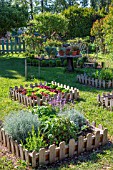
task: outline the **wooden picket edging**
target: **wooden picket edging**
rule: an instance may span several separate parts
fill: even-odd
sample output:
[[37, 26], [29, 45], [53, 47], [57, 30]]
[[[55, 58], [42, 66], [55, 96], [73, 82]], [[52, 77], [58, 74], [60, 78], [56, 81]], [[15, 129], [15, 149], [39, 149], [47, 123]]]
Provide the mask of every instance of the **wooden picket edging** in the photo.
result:
[[105, 107], [110, 110], [113, 111], [113, 91], [110, 93], [103, 93], [101, 97], [99, 94], [97, 99], [100, 105], [103, 105], [101, 106]]
[[[12, 100], [13, 99], [14, 101], [18, 101], [17, 100], [21, 103], [27, 106], [33, 106], [31, 107], [38, 105], [40, 106], [41, 104], [42, 106], [45, 101], [47, 102], [51, 100], [52, 99], [56, 99], [57, 95], [56, 93], [54, 96], [54, 97], [49, 96], [49, 98], [46, 98], [44, 95], [41, 100], [39, 97], [35, 100], [36, 99], [31, 99], [31, 97], [29, 97], [18, 92], [16, 91], [20, 88], [25, 88], [22, 86], [18, 87], [18, 86], [13, 87], [15, 88], [10, 87], [9, 92], [9, 94]], [[59, 86], [57, 87], [64, 87], [65, 89], [69, 89], [70, 92], [68, 93], [63, 93], [65, 94], [60, 93], [60, 97], [63, 98], [65, 97], [66, 99], [66, 101], [73, 100], [77, 100], [79, 97], [79, 90], [76, 88], [67, 86], [53, 81], [50, 83], [57, 85]], [[33, 88], [38, 86], [39, 85], [46, 85], [47, 83], [48, 82], [41, 83], [41, 81], [38, 85], [36, 82], [33, 86], [33, 84], [30, 84], [30, 88], [31, 87]], [[28, 88], [28, 85], [26, 85], [27, 86]]]
[[67, 144], [66, 146], [64, 141], [60, 142], [59, 147], [56, 147], [55, 144], [51, 145], [50, 145], [48, 149], [42, 148], [40, 149], [38, 153], [36, 151], [30, 152], [22, 147], [22, 145], [17, 143], [17, 141], [14, 141], [9, 135], [5, 133], [4, 129], [0, 129], [0, 143], [6, 147], [7, 147], [8, 151], [16, 155], [16, 157], [26, 161], [29, 164], [34, 168], [40, 165], [49, 164], [47, 163], [52, 163], [58, 160], [62, 160], [66, 158], [67, 157], [71, 157], [74, 155], [80, 155], [82, 152], [87, 151], [98, 148], [99, 146], [104, 145], [106, 144], [108, 140], [107, 137], [108, 130], [105, 128], [104, 130], [101, 124], [97, 129], [95, 126], [95, 122], [93, 122], [92, 126], [94, 130], [94, 132], [92, 133], [88, 133], [86, 137], [80, 136], [78, 137], [78, 141], [73, 140], [75, 139], [71, 139], [70, 138], [68, 146]]
[[89, 77], [86, 75], [80, 74], [82, 75], [77, 75], [77, 79], [79, 83], [86, 85], [88, 85], [98, 88], [105, 88], [103, 89], [108, 88], [112, 88], [113, 86], [113, 80], [106, 81], [104, 80], [96, 79]]
[[24, 41], [20, 39], [18, 43], [15, 37], [15, 39], [13, 40], [5, 40], [7, 41], [1, 40], [0, 45], [0, 53], [14, 53], [21, 52], [25, 52], [25, 42]]

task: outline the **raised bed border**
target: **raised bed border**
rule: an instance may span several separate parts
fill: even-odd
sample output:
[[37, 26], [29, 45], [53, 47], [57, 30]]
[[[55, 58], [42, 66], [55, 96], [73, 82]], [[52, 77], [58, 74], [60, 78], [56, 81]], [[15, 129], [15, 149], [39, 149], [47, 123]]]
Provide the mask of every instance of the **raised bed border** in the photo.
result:
[[92, 126], [94, 130], [94, 134], [90, 133], [88, 133], [86, 137], [80, 136], [79, 135], [78, 141], [73, 140], [75, 139], [70, 139], [68, 146], [67, 144], [66, 146], [64, 141], [60, 142], [59, 147], [56, 147], [55, 144], [48, 146], [50, 147], [46, 150], [45, 148], [41, 148], [38, 153], [36, 151], [30, 152], [22, 147], [22, 145], [17, 143], [17, 141], [14, 141], [10, 136], [5, 133], [4, 129], [0, 129], [0, 143], [6, 147], [7, 147], [8, 151], [14, 154], [16, 157], [26, 161], [29, 164], [34, 168], [40, 165], [49, 164], [47, 163], [52, 163], [58, 160], [62, 160], [66, 158], [67, 157], [71, 157], [74, 155], [79, 155], [85, 151], [89, 151], [93, 149], [95, 149], [102, 145], [105, 145], [107, 142], [108, 141], [107, 136], [108, 131], [105, 127], [105, 129], [103, 129], [102, 125], [99, 125], [97, 129], [96, 127], [96, 123], [94, 122], [93, 121]]
[[98, 104], [102, 106], [105, 107], [111, 111], [113, 111], [113, 90], [110, 94], [110, 92], [106, 93], [103, 93], [101, 97], [99, 93], [99, 96], [98, 94], [97, 101], [100, 103]]
[[[21, 103], [27, 106], [33, 106], [31, 107], [38, 105], [39, 105], [39, 106], [44, 104], [42, 103], [51, 99], [53, 99], [57, 97], [57, 94], [53, 95], [55, 96], [53, 97], [50, 96], [48, 100], [47, 100], [48, 99], [44, 96], [43, 95], [42, 99], [38, 98], [36, 99], [38, 100], [32, 99], [31, 98], [26, 96], [27, 95], [22, 95], [22, 94], [16, 91], [19, 88], [24, 88], [21, 84], [20, 87], [16, 86], [14, 88], [10, 87], [9, 91], [9, 95], [11, 98], [12, 99], [15, 101], [17, 101], [17, 100]], [[67, 102], [68, 100], [69, 102], [69, 99], [73, 100], [77, 100], [79, 97], [79, 90], [76, 88], [68, 86], [52, 81], [51, 83], [57, 85], [59, 86], [57, 87], [65, 87], [63, 88], [68, 89], [71, 91], [68, 93], [64, 93], [63, 96], [60, 92], [61, 95], [61, 98], [65, 97]], [[39, 85], [45, 85], [48, 83], [46, 82], [42, 83], [41, 81], [38, 85], [36, 82], [33, 86], [33, 84], [30, 84], [30, 87], [33, 88]], [[28, 87], [28, 85], [24, 85], [27, 87]]]
[[79, 74], [81, 75], [77, 75], [77, 79], [79, 82], [80, 83], [86, 85], [92, 86], [98, 88], [105, 88], [103, 89], [109, 88], [113, 88], [113, 80], [106, 81], [104, 80], [95, 79], [87, 76], [88, 75]]

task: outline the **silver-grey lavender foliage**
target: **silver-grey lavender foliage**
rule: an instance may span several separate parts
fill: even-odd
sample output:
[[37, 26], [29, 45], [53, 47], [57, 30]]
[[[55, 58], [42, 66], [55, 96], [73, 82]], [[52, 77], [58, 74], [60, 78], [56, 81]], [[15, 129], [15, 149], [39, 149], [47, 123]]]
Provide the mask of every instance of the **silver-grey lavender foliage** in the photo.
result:
[[78, 130], [82, 128], [84, 125], [88, 125], [88, 121], [85, 119], [84, 115], [79, 112], [73, 108], [71, 109], [69, 109], [64, 111], [60, 111], [58, 114], [58, 116], [64, 116], [66, 119], [66, 117], [70, 119], [71, 123], [72, 121], [78, 129]]
[[5, 130], [5, 132], [11, 136], [12, 136], [13, 139], [18, 141], [19, 142], [23, 141], [22, 142], [24, 143], [26, 138], [28, 137], [28, 132], [30, 133], [32, 132], [32, 128], [34, 125], [35, 132], [38, 132], [39, 122], [38, 117], [37, 115], [33, 115], [31, 112], [25, 111], [19, 111], [19, 112], [8, 114], [10, 115], [6, 116], [4, 122], [3, 127]]

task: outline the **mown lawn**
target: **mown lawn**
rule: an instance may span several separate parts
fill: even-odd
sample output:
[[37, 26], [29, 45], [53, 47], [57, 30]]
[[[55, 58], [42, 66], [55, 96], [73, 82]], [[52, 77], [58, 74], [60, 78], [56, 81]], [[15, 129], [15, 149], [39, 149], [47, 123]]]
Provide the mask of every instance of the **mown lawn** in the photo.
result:
[[[21, 56], [13, 55], [15, 56], [9, 55], [11, 56], [0, 56], [0, 119], [4, 121], [4, 116], [6, 116], [9, 112], [18, 110], [23, 109], [27, 109], [26, 107], [22, 105], [17, 102], [12, 101], [9, 97], [9, 87], [14, 87], [15, 86], [28, 84], [32, 82], [43, 81], [49, 81], [47, 82], [54, 80], [63, 84], [69, 85], [75, 87], [77, 87], [80, 91], [80, 100], [75, 102], [75, 108], [84, 114], [87, 119], [91, 122], [96, 120], [97, 125], [102, 124], [103, 126], [108, 128], [109, 134], [109, 138], [112, 142], [113, 138], [113, 112], [111, 112], [98, 106], [97, 99], [97, 95], [103, 93], [101, 92], [110, 91], [113, 89], [106, 90], [93, 88], [91, 87], [87, 87], [78, 83], [77, 84], [76, 78], [77, 72], [72, 73], [68, 73], [64, 71], [64, 68], [56, 67], [58, 68], [41, 68], [41, 76], [39, 81], [38, 76], [38, 68], [29, 66], [28, 69], [29, 80], [27, 81], [25, 80], [24, 73], [24, 58], [20, 57]], [[66, 161], [61, 165], [60, 165], [56, 168], [47, 168], [49, 169], [64, 170], [69, 169], [92, 170], [109, 169], [113, 169], [113, 145], [109, 143], [109, 144], [104, 147], [104, 150], [93, 152], [85, 156], [81, 156], [78, 160], [74, 159], [71, 160], [73, 161]], [[95, 70], [91, 70], [86, 69], [91, 72]], [[111, 63], [111, 64], [113, 68], [113, 63]]]

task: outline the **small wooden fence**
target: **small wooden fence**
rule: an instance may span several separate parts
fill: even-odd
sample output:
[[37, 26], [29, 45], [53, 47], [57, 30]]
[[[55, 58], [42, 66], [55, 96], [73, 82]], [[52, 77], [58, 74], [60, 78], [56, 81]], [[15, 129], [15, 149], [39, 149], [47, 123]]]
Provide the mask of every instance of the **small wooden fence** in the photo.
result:
[[101, 125], [99, 125], [99, 128], [94, 127], [95, 123], [93, 123], [94, 134], [90, 133], [85, 137], [81, 136], [78, 139], [78, 141], [73, 140], [75, 139], [70, 139], [69, 144], [65, 146], [65, 142], [60, 142], [59, 147], [56, 147], [54, 144], [49, 146], [50, 147], [46, 150], [45, 148], [41, 148], [37, 154], [36, 151], [33, 151], [32, 153], [22, 147], [22, 145], [17, 143], [17, 141], [15, 141], [8, 135], [7, 135], [3, 129], [0, 129], [0, 143], [6, 147], [7, 147], [8, 151], [16, 155], [17, 159], [19, 157], [27, 162], [32, 165], [33, 168], [37, 167], [37, 166], [55, 162], [55, 161], [64, 159], [67, 157], [71, 157], [74, 155], [78, 155], [85, 151], [87, 151], [98, 148], [101, 145], [105, 145], [107, 142], [107, 134], [108, 130], [107, 129], [103, 129]]
[[16, 38], [13, 40], [8, 40], [4, 41], [6, 40], [1, 40], [0, 45], [0, 53], [12, 53], [25, 52], [25, 42], [22, 40], [21, 39], [17, 42]]
[[111, 110], [112, 112], [113, 110], [113, 90], [110, 95], [110, 93], [103, 93], [102, 96], [98, 95], [98, 99], [97, 99], [100, 105], [104, 106], [102, 107], [106, 107], [106, 108]]
[[[44, 96], [43, 95], [42, 99], [38, 98], [35, 100], [36, 99], [31, 99], [31, 97], [27, 97], [27, 96], [22, 94], [16, 91], [20, 88], [24, 89], [23, 88], [25, 87], [21, 86], [19, 87], [17, 86], [13, 87], [15, 88], [10, 87], [9, 92], [9, 94], [12, 100], [13, 99], [14, 101], [18, 101], [17, 100], [21, 103], [27, 106], [32, 106], [32, 107], [37, 105], [41, 106], [39, 105], [43, 105], [44, 102], [48, 102], [48, 101], [56, 99], [57, 95], [58, 94], [54, 95], [54, 97], [49, 96], [49, 98], [47, 98]], [[57, 87], [64, 87], [66, 89], [70, 89], [68, 90], [71, 92], [67, 93], [62, 94], [62, 93], [59, 94], [61, 98], [64, 98], [65, 96], [66, 100], [66, 101], [73, 100], [77, 100], [79, 97], [79, 90], [73, 87], [71, 87], [58, 83], [52, 81], [51, 83], [57, 85], [59, 86]], [[36, 82], [33, 86], [33, 84], [29, 84], [31, 85], [29, 86], [33, 88], [38, 86], [39, 85], [46, 85], [47, 83], [48, 82], [41, 83], [41, 81], [38, 85]], [[25, 86], [28, 87], [28, 85]]]
[[113, 86], [113, 80], [106, 81], [104, 80], [96, 79], [89, 77], [86, 75], [80, 74], [82, 75], [77, 75], [77, 79], [79, 83], [91, 86], [98, 88], [105, 88], [103, 89], [108, 88], [112, 88]]

